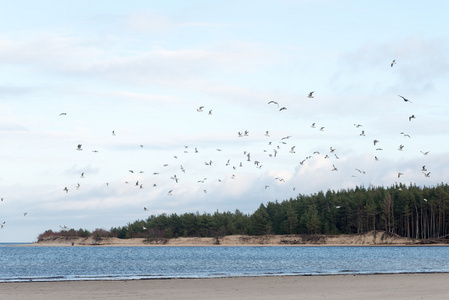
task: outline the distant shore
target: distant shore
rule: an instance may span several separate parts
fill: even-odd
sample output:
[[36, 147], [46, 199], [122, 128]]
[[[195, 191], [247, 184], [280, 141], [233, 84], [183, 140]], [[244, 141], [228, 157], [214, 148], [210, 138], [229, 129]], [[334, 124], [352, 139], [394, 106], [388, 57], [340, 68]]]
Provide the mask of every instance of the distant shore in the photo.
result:
[[447, 283], [449, 279], [449, 273], [431, 274], [352, 275], [312, 276], [289, 276], [189, 279], [150, 280], [110, 281], [80, 281], [0, 283], [0, 295], [2, 299], [27, 299], [42, 300], [63, 299], [67, 300], [78, 299], [191, 299], [199, 300], [204, 299], [330, 299], [338, 300], [343, 299], [393, 299], [397, 300], [430, 299], [447, 299]]
[[18, 245], [21, 246], [121, 246], [221, 246], [324, 246], [393, 246], [442, 245], [449, 245], [441, 241], [432, 241], [407, 238], [382, 231], [373, 231], [363, 234], [325, 235], [270, 235], [256, 236], [234, 235], [219, 237], [184, 237], [168, 239], [160, 238], [149, 239], [141, 238], [126, 239], [110, 238], [97, 238], [63, 237], [57, 236], [49, 237], [44, 240], [29, 244]]

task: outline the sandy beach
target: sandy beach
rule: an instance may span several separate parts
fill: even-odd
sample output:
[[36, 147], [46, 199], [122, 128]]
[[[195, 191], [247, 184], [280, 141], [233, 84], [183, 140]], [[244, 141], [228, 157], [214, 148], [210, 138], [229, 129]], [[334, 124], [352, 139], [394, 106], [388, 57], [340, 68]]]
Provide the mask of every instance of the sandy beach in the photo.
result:
[[143, 246], [320, 246], [400, 246], [435, 245], [448, 245], [440, 241], [433, 241], [431, 242], [403, 237], [382, 231], [373, 231], [361, 234], [321, 235], [267, 235], [259, 236], [233, 235], [214, 238], [212, 237], [182, 237], [169, 239], [157, 238], [151, 240], [142, 238], [120, 239], [114, 237], [97, 239], [90, 237], [85, 238], [52, 236], [34, 243], [14, 246], [130, 246], [134, 247]]
[[67, 300], [76, 299], [397, 299], [448, 299], [448, 290], [449, 274], [443, 274], [410, 274], [374, 275], [297, 276], [196, 279], [139, 280], [123, 281], [85, 281], [0, 283], [0, 299], [63, 299]]

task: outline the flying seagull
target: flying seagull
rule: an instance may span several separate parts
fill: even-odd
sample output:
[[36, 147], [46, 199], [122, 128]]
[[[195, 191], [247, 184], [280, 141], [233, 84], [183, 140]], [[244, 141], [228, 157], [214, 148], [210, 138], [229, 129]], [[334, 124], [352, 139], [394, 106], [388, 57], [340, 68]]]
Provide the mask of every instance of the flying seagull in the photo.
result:
[[79, 151], [84, 149], [82, 149], [82, 144], [78, 144], [77, 147], [76, 151], [77, 150]]
[[63, 116], [68, 115], [64, 112], [62, 113], [60, 113], [59, 116]]
[[409, 117], [409, 121], [411, 121], [411, 119], [415, 119], [415, 117], [416, 116], [412, 115]]
[[401, 97], [405, 102], [408, 102], [413, 103], [411, 101], [400, 95], [397, 96]]
[[199, 112], [203, 112], [203, 110], [204, 106], [200, 106], [197, 110]]
[[308, 94], [308, 98], [314, 98], [313, 93], [315, 92], [313, 91]]
[[269, 101], [268, 104], [276, 104], [279, 108], [279, 106], [278, 102], [274, 101]]
[[391, 63], [391, 67], [394, 67], [392, 66], [396, 64], [396, 60], [394, 59]]

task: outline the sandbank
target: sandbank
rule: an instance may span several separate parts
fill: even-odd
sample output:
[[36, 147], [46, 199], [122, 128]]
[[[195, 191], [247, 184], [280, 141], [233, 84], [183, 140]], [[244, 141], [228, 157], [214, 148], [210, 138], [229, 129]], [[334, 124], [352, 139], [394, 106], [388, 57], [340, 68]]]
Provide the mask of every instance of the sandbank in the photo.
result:
[[146, 239], [142, 238], [121, 239], [112, 237], [95, 239], [92, 237], [83, 238], [79, 237], [68, 237], [52, 236], [31, 244], [25, 244], [22, 246], [131, 246], [135, 247], [140, 246], [406, 246], [429, 245], [448, 245], [446, 240], [422, 240], [403, 237], [383, 231], [373, 231], [363, 234], [320, 235], [268, 235], [258, 236], [236, 235], [217, 237], [183, 237], [167, 239], [163, 238]]
[[114, 281], [81, 281], [0, 283], [0, 299], [32, 299], [39, 300], [63, 299], [67, 300], [76, 299], [208, 299], [351, 299], [447, 299], [449, 290], [448, 286], [449, 278], [449, 273], [429, 274], [358, 275], [306, 276], [251, 277], [235, 278], [189, 279], [169, 279]]

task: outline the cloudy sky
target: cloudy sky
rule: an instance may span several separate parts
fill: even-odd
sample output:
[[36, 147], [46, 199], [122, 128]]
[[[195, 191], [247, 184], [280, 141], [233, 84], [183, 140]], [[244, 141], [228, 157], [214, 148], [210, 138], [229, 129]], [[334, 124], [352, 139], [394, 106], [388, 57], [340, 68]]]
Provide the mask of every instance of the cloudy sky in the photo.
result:
[[449, 170], [448, 136], [449, 92], [448, 1], [339, 1], [311, 0], [251, 1], [25, 1], [0, 1], [0, 198], [0, 223], [6, 222], [0, 232], [0, 242], [32, 242], [46, 229], [60, 230], [60, 226], [90, 229], [122, 226], [151, 214], [197, 212], [236, 211], [251, 213], [262, 203], [293, 198], [297, 195], [365, 186], [389, 186], [398, 183], [432, 186], [446, 181]]

